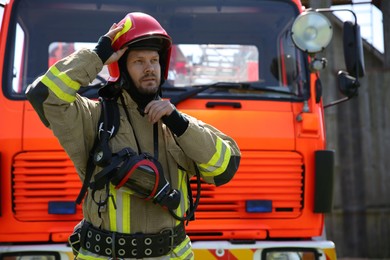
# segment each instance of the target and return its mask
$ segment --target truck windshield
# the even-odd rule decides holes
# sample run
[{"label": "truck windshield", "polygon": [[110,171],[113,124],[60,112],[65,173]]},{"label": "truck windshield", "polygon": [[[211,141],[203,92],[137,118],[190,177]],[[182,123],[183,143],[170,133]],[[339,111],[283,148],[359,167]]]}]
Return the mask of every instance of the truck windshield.
[{"label": "truck windshield", "polygon": [[[58,60],[81,48],[93,48],[97,39],[107,31],[111,24],[120,20],[127,12],[138,11],[145,12],[155,17],[174,40],[168,78],[163,89],[166,97],[175,97],[184,91],[195,86],[212,84],[215,89],[215,83],[245,83],[245,87],[220,88],[224,91],[205,91],[201,95],[210,95],[216,98],[241,98],[302,100],[308,98],[307,81],[305,56],[293,46],[290,30],[292,23],[299,11],[288,1],[278,1],[234,0],[226,2],[216,1],[175,0],[163,1],[152,0],[146,1],[103,0],[94,2],[89,0],[16,0],[10,23],[3,74],[3,91],[9,99],[25,99],[24,92],[28,85]],[[104,68],[91,85],[100,86],[108,79],[108,68]],[[80,91],[84,94],[93,97],[97,93],[91,87],[91,91]],[[251,82],[254,87],[248,87]],[[291,93],[286,95],[280,93]]]}]

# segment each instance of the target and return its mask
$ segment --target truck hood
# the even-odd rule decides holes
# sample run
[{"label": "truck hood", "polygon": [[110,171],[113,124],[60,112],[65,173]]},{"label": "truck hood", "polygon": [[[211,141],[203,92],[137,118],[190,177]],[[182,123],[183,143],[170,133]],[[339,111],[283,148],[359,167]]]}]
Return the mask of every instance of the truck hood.
[{"label": "truck hood", "polygon": [[[207,101],[204,101],[205,104],[198,104],[199,109],[185,109],[186,103],[179,107],[179,110],[195,117],[200,120],[217,128],[234,139],[242,150],[286,150],[290,151],[295,149],[294,126],[294,119],[290,103],[286,102],[254,101],[240,101],[241,107],[239,108],[211,107],[207,108]],[[251,102],[257,102],[256,106],[252,107]],[[202,101],[197,102],[202,103]]]},{"label": "truck hood", "polygon": [[[240,149],[249,150],[271,150],[281,151],[285,150],[290,151],[295,149],[294,127],[293,122],[294,119],[290,103],[282,102],[258,101],[241,101],[241,108],[207,107],[207,101],[195,101],[195,105],[191,102],[191,109],[186,108],[189,104],[185,102],[177,108],[182,112],[191,115],[202,121],[211,125],[217,128],[234,139],[238,144]],[[24,120],[23,145],[23,150],[41,150],[62,149],[56,138],[54,138],[52,132],[41,123],[31,105],[27,103]],[[251,102],[256,102],[256,106],[252,108]]]}]

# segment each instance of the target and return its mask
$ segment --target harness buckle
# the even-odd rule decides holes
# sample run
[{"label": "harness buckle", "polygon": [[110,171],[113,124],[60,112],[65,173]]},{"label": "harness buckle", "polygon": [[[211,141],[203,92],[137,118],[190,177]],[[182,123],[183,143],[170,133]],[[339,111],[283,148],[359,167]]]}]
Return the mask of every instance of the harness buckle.
[{"label": "harness buckle", "polygon": [[165,228],[161,230],[160,233],[163,234],[170,233],[168,234],[169,240],[169,252],[170,252],[174,249],[175,245],[175,238],[179,235],[175,233],[174,228]]},{"label": "harness buckle", "polygon": [[109,138],[111,138],[114,132],[115,128],[114,124],[111,128],[111,130],[109,130],[105,131],[103,122],[102,121],[99,125],[98,135],[100,140],[101,136],[100,138],[101,132],[107,132],[109,134]]}]

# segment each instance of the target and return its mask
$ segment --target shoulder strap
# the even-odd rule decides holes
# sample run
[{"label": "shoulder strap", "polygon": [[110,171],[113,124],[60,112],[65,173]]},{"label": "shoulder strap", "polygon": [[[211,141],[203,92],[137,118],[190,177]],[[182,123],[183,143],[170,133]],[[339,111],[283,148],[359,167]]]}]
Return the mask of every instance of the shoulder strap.
[{"label": "shoulder strap", "polygon": [[107,98],[101,97],[99,98],[101,105],[101,113],[100,118],[98,124],[98,132],[96,137],[94,143],[93,147],[90,152],[87,164],[85,176],[82,187],[76,201],[77,204],[80,204],[86,193],[87,189],[91,182],[92,174],[96,166],[96,165],[104,167],[110,163],[112,157],[112,153],[109,147],[108,143],[111,138],[115,136],[119,128],[120,123],[120,119],[119,110],[117,102],[117,98]]},{"label": "shoulder strap", "polygon": [[98,142],[98,138],[96,138],[95,141],[93,148],[91,149],[87,164],[86,171],[82,187],[81,188],[78,196],[75,203],[80,204],[84,197],[87,191],[87,189],[91,181],[92,175],[93,172],[96,166],[94,163],[93,157],[93,151],[94,151],[96,147]]},{"label": "shoulder strap", "polygon": [[96,146],[94,152],[94,163],[99,166],[103,167],[107,166],[110,162],[112,157],[112,153],[108,143],[111,138],[116,135],[119,127],[120,121],[119,109],[116,98],[112,99],[104,98],[100,97],[101,105],[101,114],[100,119],[98,125],[98,132],[97,137],[99,141]]}]

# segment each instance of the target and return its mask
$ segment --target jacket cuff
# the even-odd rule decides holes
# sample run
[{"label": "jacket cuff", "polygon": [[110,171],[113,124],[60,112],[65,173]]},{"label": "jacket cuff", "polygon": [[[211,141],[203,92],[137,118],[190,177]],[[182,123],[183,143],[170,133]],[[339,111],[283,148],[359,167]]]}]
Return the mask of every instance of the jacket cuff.
[{"label": "jacket cuff", "polygon": [[166,116],[162,118],[163,123],[177,136],[179,137],[180,136],[187,130],[189,123],[188,119],[180,113],[176,109],[168,116]]},{"label": "jacket cuff", "polygon": [[107,36],[101,36],[96,46],[93,50],[99,57],[102,61],[103,64],[107,61],[110,56],[114,53],[114,51],[111,44],[111,39]]}]

